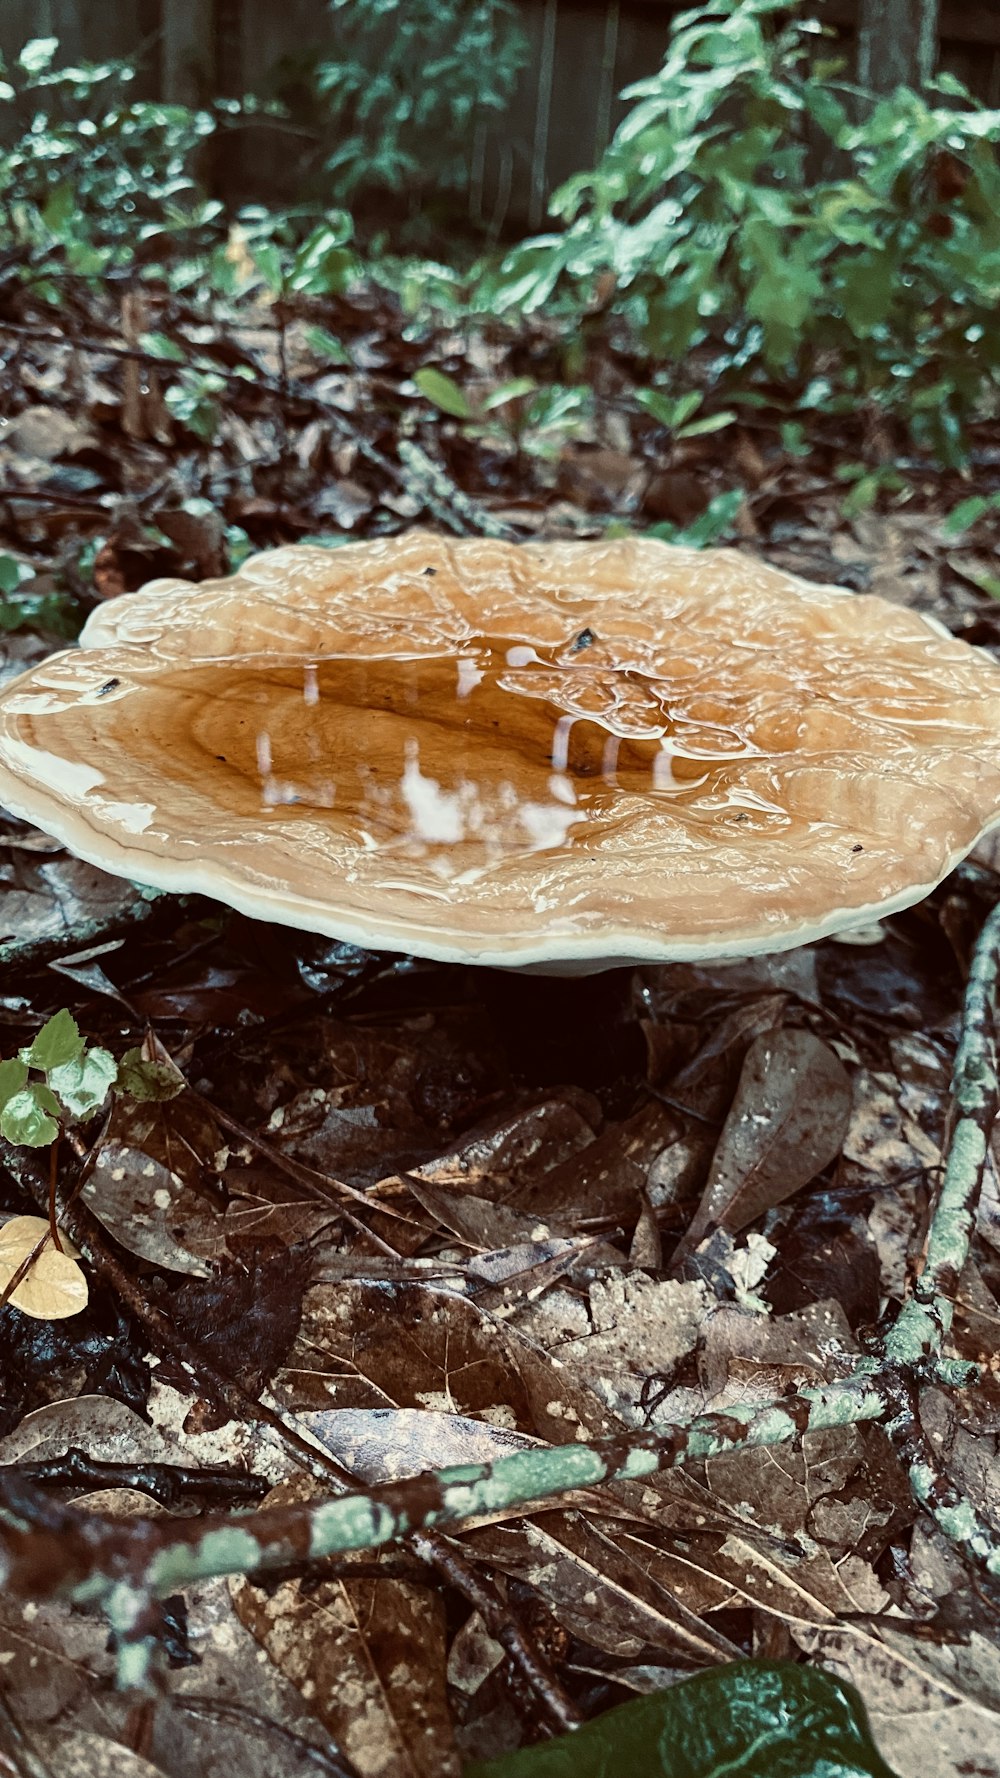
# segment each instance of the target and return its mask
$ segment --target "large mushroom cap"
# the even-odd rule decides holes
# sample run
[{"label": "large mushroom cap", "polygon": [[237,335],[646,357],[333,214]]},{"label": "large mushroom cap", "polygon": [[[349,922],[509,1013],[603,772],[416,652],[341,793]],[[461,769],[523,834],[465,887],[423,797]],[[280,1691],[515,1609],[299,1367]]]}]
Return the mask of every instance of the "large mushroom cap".
[{"label": "large mushroom cap", "polygon": [[102,868],[156,886],[209,894],[247,913],[377,948],[497,965],[585,971],[627,961],[714,957],[784,949],[916,901],[1000,818],[1000,667],[924,618],[878,599],[807,584],[731,551],[691,552],[648,539],[520,545],[413,534],[339,549],[285,548],[250,559],[236,576],[196,586],[166,580],[103,606],[88,622],[81,649],[56,654],[0,693],[0,801]]}]

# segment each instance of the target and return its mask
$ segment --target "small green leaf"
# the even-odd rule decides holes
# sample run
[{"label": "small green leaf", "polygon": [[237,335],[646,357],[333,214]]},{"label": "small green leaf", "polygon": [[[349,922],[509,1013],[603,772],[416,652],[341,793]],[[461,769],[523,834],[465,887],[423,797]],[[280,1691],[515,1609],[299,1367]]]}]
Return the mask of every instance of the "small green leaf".
[{"label": "small green leaf", "polygon": [[733,411],[722,411],[698,419],[680,428],[676,435],[678,439],[685,439],[708,434],[721,430],[733,423],[737,417]]},{"label": "small green leaf", "polygon": [[72,184],[65,180],[53,189],[41,213],[42,221],[52,234],[58,237],[63,235],[76,213],[76,197]]},{"label": "small green leaf", "polygon": [[337,364],[351,366],[351,358],[343,343],[323,326],[310,326],[305,331],[305,338],[312,350],[320,357]]},{"label": "small green leaf", "polygon": [[696,412],[702,401],[702,395],[696,391],[689,391],[673,399],[657,389],[637,390],[635,400],[656,420],[666,428],[672,431],[681,426]]},{"label": "small green leaf", "polygon": [[24,577],[21,563],[11,556],[5,554],[0,556],[0,595],[8,595],[14,593],[21,584]]},{"label": "small green leaf", "polygon": [[0,1112],[0,1132],[7,1141],[19,1146],[38,1147],[51,1144],[58,1134],[58,1118],[60,1107],[54,1095],[41,1083],[35,1082],[28,1085],[11,1097]]},{"label": "small green leaf", "polygon": [[170,1100],[183,1091],[187,1084],[181,1072],[173,1063],[149,1061],[143,1058],[141,1048],[127,1050],[120,1061],[117,1083],[119,1090],[137,1102],[153,1102]]},{"label": "small green leaf", "polygon": [[819,1669],[790,1663],[746,1660],[702,1673],[665,1691],[646,1695],[608,1712],[572,1733],[496,1760],[467,1766],[464,1778],[616,1778],[628,1772],[638,1778],[764,1778],[894,1778],[872,1741],[862,1700],[853,1688]]},{"label": "small green leaf", "polygon": [[31,39],[25,44],[18,57],[18,65],[29,74],[39,73],[50,65],[58,49],[59,41],[56,36]]},{"label": "small green leaf", "polygon": [[186,363],[186,355],[179,343],[165,333],[154,331],[140,335],[140,345],[142,350],[155,358],[170,362]]},{"label": "small green leaf", "polygon": [[525,376],[512,379],[498,386],[485,397],[481,405],[483,413],[492,411],[514,400],[523,398],[534,393],[538,386],[534,378]]},{"label": "small green leaf", "polygon": [[713,497],[703,513],[687,526],[679,527],[667,522],[649,527],[649,535],[663,538],[680,546],[695,548],[709,547],[719,541],[729,529],[743,501],[743,492],[739,488],[728,490]]},{"label": "small green leaf", "polygon": [[117,1064],[109,1051],[100,1047],[94,1047],[85,1051],[83,1055],[48,1071],[47,1080],[67,1111],[73,1116],[84,1117],[97,1110],[103,1103],[118,1074]]},{"label": "small green leaf", "polygon": [[442,411],[454,417],[467,420],[473,416],[473,410],[462,388],[445,374],[432,367],[426,367],[416,372],[414,382],[425,398]]},{"label": "small green leaf", "polygon": [[[960,569],[962,575],[992,598],[1000,600],[1000,577],[992,574],[973,565],[969,565],[962,563]],[[960,565],[956,562],[952,564],[957,567]]]},{"label": "small green leaf", "polygon": [[942,536],[952,539],[966,532],[990,511],[995,511],[1000,505],[1000,495],[976,495],[959,502],[946,517],[941,526]]},{"label": "small green leaf", "polygon": [[20,1091],[28,1080],[28,1065],[17,1057],[0,1062],[0,1108],[8,1102],[12,1096]]},{"label": "small green leaf", "polygon": [[68,1010],[62,1009],[49,1019],[37,1034],[29,1047],[20,1051],[21,1059],[31,1067],[45,1072],[76,1060],[82,1053],[85,1044],[75,1020]]}]

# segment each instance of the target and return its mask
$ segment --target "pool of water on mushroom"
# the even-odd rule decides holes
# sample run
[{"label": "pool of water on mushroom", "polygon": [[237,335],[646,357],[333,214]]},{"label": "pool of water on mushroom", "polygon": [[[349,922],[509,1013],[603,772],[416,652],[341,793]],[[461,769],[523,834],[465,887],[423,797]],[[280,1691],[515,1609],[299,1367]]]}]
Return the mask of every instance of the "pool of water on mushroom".
[{"label": "pool of water on mushroom", "polygon": [[178,673],[176,685],[195,701],[194,731],[203,757],[224,766],[270,810],[321,817],[363,848],[464,860],[571,847],[613,818],[622,791],[641,798],[703,801],[714,780],[717,809],[745,804],[745,815],[788,823],[787,813],[747,790],[726,783],[727,769],[760,754],[752,740],[727,722],[679,710],[666,683],[595,660],[581,665],[545,657],[529,644],[486,640],[463,647],[456,657],[244,661],[211,669],[210,697],[201,705],[198,667]]},{"label": "pool of water on mushroom", "polygon": [[[173,733],[194,746],[202,786],[216,782],[220,806],[250,815],[318,819],[350,844],[370,853],[427,858],[441,875],[513,855],[567,850],[595,843],[620,817],[624,807],[669,805],[687,826],[730,829],[733,839],[809,826],[805,813],[790,806],[785,782],[791,751],[814,753],[861,744],[865,726],[856,707],[839,709],[759,656],[726,677],[678,654],[669,659],[616,649],[587,630],[558,648],[499,638],[470,638],[444,653],[250,658],[180,666],[156,676]],[[869,675],[868,704],[885,702]],[[920,725],[920,696],[905,711]]]}]

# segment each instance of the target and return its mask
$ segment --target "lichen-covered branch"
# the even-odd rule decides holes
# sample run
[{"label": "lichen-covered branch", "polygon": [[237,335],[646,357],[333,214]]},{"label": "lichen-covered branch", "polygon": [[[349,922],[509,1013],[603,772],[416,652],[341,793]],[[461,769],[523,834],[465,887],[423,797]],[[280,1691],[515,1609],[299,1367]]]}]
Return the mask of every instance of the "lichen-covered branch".
[{"label": "lichen-covered branch", "polygon": [[996,1003],[998,970],[1000,966],[1000,904],[984,924],[973,955],[952,1082],[952,1127],[942,1184],[930,1225],[924,1267],[909,1299],[883,1343],[887,1361],[910,1366],[939,1351],[950,1330],[959,1277],[968,1255],[991,1132],[1000,1103],[996,1056]]},{"label": "lichen-covered branch", "polygon": [[882,1418],[888,1402],[876,1379],[863,1373],[858,1378],[797,1395],[757,1410],[742,1406],[659,1432],[644,1431],[596,1443],[527,1449],[484,1465],[462,1466],[358,1492],[240,1516],[118,1522],[49,1502],[17,1477],[0,1473],[0,1584],[26,1598],[64,1596],[79,1604],[102,1602],[119,1632],[130,1632],[144,1600],[167,1595],[198,1579],[229,1573],[254,1573],[363,1548],[374,1548],[419,1529],[449,1526],[569,1491],[628,1480],[742,1447],[788,1443],[806,1432]]}]

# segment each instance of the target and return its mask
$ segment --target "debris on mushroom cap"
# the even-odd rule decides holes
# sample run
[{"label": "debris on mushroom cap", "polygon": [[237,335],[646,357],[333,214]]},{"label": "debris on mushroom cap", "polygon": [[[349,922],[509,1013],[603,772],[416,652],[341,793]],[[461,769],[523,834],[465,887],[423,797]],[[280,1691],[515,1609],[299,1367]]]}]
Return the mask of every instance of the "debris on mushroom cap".
[{"label": "debris on mushroom cap", "polygon": [[1000,667],[932,621],[881,600],[805,583],[732,551],[686,551],[651,539],[516,545],[413,533],[371,544],[283,548],[249,560],[235,576],[195,586],[165,580],[105,605],[89,620],[82,643],[23,674],[0,694],[0,801],[103,868],[156,886],[207,893],[249,914],[379,948],[503,966],[585,971],[629,961],[735,955],[784,949],[919,900],[1000,816]]}]

